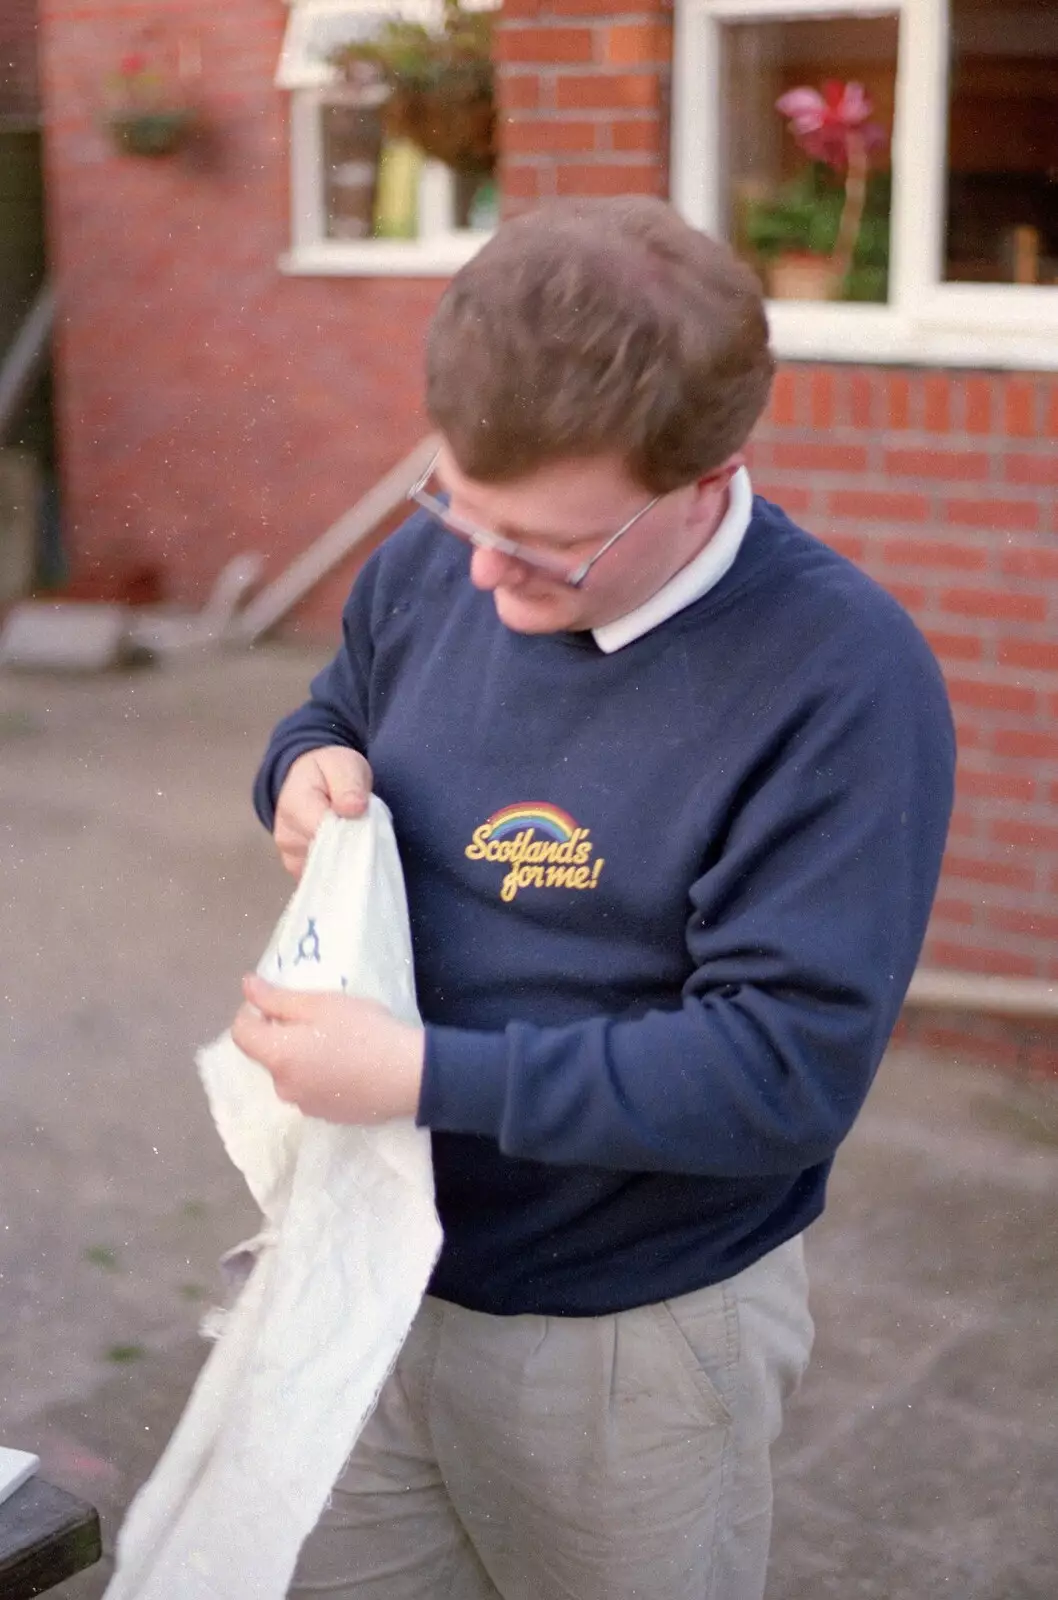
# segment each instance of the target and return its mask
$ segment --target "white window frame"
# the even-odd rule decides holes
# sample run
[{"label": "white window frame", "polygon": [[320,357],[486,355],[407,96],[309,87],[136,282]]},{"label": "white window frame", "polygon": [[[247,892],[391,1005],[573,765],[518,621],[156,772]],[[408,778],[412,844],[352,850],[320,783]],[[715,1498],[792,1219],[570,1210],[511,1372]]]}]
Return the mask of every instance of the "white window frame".
[{"label": "white window frame", "polygon": [[889,301],[886,305],[769,301],[768,309],[775,352],[784,358],[1045,369],[1058,365],[1058,286],[949,284],[941,281],[946,159],[948,0],[676,0],[672,141],[672,199],[688,220],[716,235],[723,231],[720,159],[721,29],[724,23],[835,17],[900,17],[892,154],[893,202],[890,223]]},{"label": "white window frame", "polygon": [[326,237],[322,108],[343,98],[341,74],[334,67],[307,59],[303,39],[314,18],[361,11],[426,21],[441,14],[436,0],[288,0],[291,10],[276,75],[277,87],[289,92],[291,247],[279,260],[282,272],[296,276],[449,276],[474,255],[491,235],[487,229],[457,229],[451,222],[451,180],[447,169],[439,162],[425,161],[420,194],[430,193],[429,219],[417,239],[340,240]]}]

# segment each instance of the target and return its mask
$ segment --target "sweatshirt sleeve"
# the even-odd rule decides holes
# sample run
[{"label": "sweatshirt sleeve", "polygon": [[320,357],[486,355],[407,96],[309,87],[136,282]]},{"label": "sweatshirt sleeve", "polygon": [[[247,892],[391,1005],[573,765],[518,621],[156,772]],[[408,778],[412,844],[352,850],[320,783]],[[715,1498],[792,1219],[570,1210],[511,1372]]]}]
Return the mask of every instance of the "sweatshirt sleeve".
[{"label": "sweatshirt sleeve", "polygon": [[[932,655],[911,628],[884,658],[893,670],[832,693],[805,693],[799,712],[739,805],[709,867],[689,889],[688,949],[693,966],[679,1008],[630,1018],[599,1016],[565,1026],[541,1027],[514,1022],[497,1033],[429,1026],[418,1120],[431,1129],[492,1137],[506,1154],[548,1163],[727,1177],[795,1174],[832,1156],[861,1107],[914,972],[935,890],[952,802],[955,744],[946,694]],[[836,661],[831,683],[847,681],[849,668]]]},{"label": "sweatshirt sleeve", "polygon": [[303,753],[326,746],[342,745],[366,755],[370,709],[370,677],[372,654],[372,602],[377,578],[378,554],[366,564],[352,591],[343,614],[342,645],[329,665],[312,680],[308,700],[275,727],[253,786],[253,804],[258,817],[269,831],[273,828],[277,800],[289,768]]}]

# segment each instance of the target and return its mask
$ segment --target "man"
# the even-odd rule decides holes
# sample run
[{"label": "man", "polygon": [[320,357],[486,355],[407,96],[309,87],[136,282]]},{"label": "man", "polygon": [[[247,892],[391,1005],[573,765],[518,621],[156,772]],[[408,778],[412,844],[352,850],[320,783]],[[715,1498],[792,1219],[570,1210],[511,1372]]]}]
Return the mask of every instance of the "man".
[{"label": "man", "polygon": [[256,784],[256,806],[295,876],[325,810],[357,815],[372,785],[392,810],[407,883],[423,1030],[349,997],[288,994],[248,978],[235,1038],[307,1113],[350,1123],[413,1115],[431,1132],[444,1247],[426,1303],[319,1528],[305,1546],[292,1593],[375,1600],[760,1600],[772,1517],[769,1450],[812,1343],[800,1234],[821,1211],[830,1161],[863,1102],[917,959],[936,882],[951,801],[954,742],[937,665],[906,614],[866,577],[751,493],[741,451],[767,399],[772,367],[757,280],[660,201],[628,199],[559,205],[506,224],[447,289],[429,335],[427,405],[444,441],[434,472],[412,492],[422,509],[371,558],[351,593],[342,647],[301,708],[278,726]]}]

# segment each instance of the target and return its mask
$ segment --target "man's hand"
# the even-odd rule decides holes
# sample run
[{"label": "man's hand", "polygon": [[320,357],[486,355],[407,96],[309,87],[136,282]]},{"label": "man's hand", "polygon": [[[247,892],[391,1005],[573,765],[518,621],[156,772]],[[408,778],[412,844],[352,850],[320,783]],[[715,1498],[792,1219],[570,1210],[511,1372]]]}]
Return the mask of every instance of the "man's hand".
[{"label": "man's hand", "polygon": [[372,771],[365,757],[343,746],[329,746],[307,752],[292,764],[278,797],[273,835],[284,866],[296,878],[300,878],[309,847],[324,816],[330,809],[343,817],[357,817],[366,810],[372,787]]},{"label": "man's hand", "polygon": [[253,975],[243,979],[244,1004],[231,1027],[235,1044],[271,1074],[279,1099],[297,1106],[307,1115],[336,1123],[371,1124],[416,1114],[420,1095],[425,1037],[422,1028],[402,1023],[378,1003],[341,994],[296,992],[278,988]]}]

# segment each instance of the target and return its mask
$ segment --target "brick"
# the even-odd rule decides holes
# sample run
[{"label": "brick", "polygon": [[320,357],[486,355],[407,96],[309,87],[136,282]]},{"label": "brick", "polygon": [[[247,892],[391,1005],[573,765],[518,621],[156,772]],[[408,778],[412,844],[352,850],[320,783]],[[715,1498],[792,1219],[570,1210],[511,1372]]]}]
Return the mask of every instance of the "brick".
[{"label": "brick", "polygon": [[1027,453],[1018,453],[1008,454],[1004,461],[1004,475],[1008,482],[1030,486],[1053,487],[1058,486],[1058,457],[1053,452],[1047,455],[1035,455]]},{"label": "brick", "polygon": [[598,125],[590,121],[576,121],[545,116],[532,118],[518,118],[506,122],[502,135],[506,157],[529,156],[570,153],[583,154],[593,151],[596,147]]},{"label": "brick", "polygon": [[884,586],[891,596],[909,612],[916,613],[924,611],[929,601],[929,594],[925,587],[885,578]]},{"label": "brick", "polygon": [[1058,640],[1038,641],[1017,638],[1005,638],[1000,640],[997,649],[997,660],[1001,666],[1019,667],[1035,672],[1058,673]]},{"label": "brick", "polygon": [[1014,547],[1002,551],[999,560],[1000,571],[1004,576],[1041,580],[1045,583],[1058,580],[1058,549],[1024,548]]},{"label": "brick", "polygon": [[917,523],[926,521],[930,513],[930,500],[923,494],[857,489],[835,489],[827,495],[827,509],[830,514],[854,519]]},{"label": "brick", "polygon": [[657,164],[648,162],[606,163],[601,161],[594,163],[563,164],[556,172],[557,192],[562,195],[607,196],[629,194],[660,194],[663,186],[663,173]]},{"label": "brick", "polygon": [[886,392],[886,421],[889,428],[900,430],[906,429],[912,426],[912,389],[910,380],[905,373],[891,372],[887,375]]},{"label": "brick", "polygon": [[502,189],[504,200],[536,200],[542,196],[541,175],[538,167],[521,163],[504,162],[502,170]]},{"label": "brick", "polygon": [[672,55],[672,28],[661,22],[643,22],[612,26],[607,30],[604,58],[608,64],[615,66],[660,65],[669,63]]},{"label": "brick", "polygon": [[1058,438],[1058,385],[1052,381],[1047,401],[1045,424],[1044,430],[1047,436],[1053,438]]},{"label": "brick", "polygon": [[986,480],[990,472],[990,459],[984,451],[896,448],[885,450],[884,460],[886,472],[894,475],[945,481],[963,481]]},{"label": "brick", "polygon": [[841,472],[860,473],[866,470],[868,458],[866,446],[809,442],[777,441],[771,448],[771,463],[774,468],[786,470],[801,470],[811,472]]},{"label": "brick", "polygon": [[983,657],[984,649],[981,637],[977,634],[925,629],[925,637],[936,655],[943,661],[980,661]]},{"label": "brick", "polygon": [[496,60],[501,63],[582,64],[594,60],[595,36],[591,28],[518,26],[500,26],[496,33]]},{"label": "brick", "polygon": [[944,504],[944,519],[956,526],[1033,531],[1039,527],[1041,515],[1039,505],[1034,501],[1004,500],[998,498],[976,499],[950,498]]},{"label": "brick", "polygon": [[813,497],[812,491],[804,486],[772,483],[765,478],[758,478],[754,473],[753,486],[756,494],[780,506],[791,516],[805,515],[811,508]]},{"label": "brick", "polygon": [[828,428],[833,425],[836,411],[835,374],[827,367],[811,369],[809,385],[809,420],[814,428]]},{"label": "brick", "polygon": [[1038,697],[1034,690],[1015,685],[997,682],[953,677],[949,675],[947,682],[949,697],[953,705],[965,706],[985,711],[1004,711],[1022,715],[1030,715],[1036,710]]},{"label": "brick", "polygon": [[792,426],[797,420],[797,399],[798,373],[793,369],[787,367],[778,369],[773,383],[767,416],[772,423],[780,427]]},{"label": "brick", "polygon": [[934,940],[931,945],[934,960],[942,966],[954,969],[1008,976],[1030,977],[1035,975],[1036,965],[1032,957],[1004,949],[993,948],[989,949],[948,940]]},{"label": "brick", "polygon": [[1020,377],[1008,377],[1005,381],[1003,396],[1003,409],[1004,429],[1008,436],[1032,438],[1036,433],[1035,412],[1036,389],[1033,380]]},{"label": "brick", "polygon": [[1036,881],[1035,865],[996,860],[985,857],[973,857],[949,850],[944,858],[944,871],[947,877],[980,884],[1029,891],[1035,888]]},{"label": "brick", "polygon": [[658,110],[661,104],[661,80],[656,72],[613,74],[600,73],[560,75],[555,84],[557,110]]},{"label": "brick", "polygon": [[997,755],[1008,758],[1033,760],[1058,761],[1058,734],[1039,731],[1000,728],[995,730],[992,739],[992,747]]},{"label": "brick", "polygon": [[947,373],[933,373],[926,375],[923,381],[923,405],[925,429],[930,432],[948,433],[951,428],[951,384]]},{"label": "brick", "polygon": [[[616,8],[613,0],[547,0],[548,13],[555,16],[567,17],[578,16],[589,16],[608,19],[614,15]],[[655,9],[651,6],[642,9]]]},{"label": "brick", "polygon": [[536,20],[546,13],[551,11],[552,7],[543,0],[504,0],[502,11],[502,17],[499,24],[501,28],[508,22],[512,20],[520,21],[530,19]]},{"label": "brick", "polygon": [[957,779],[958,792],[967,799],[988,799],[1007,800],[1023,804],[1031,803],[1037,795],[1037,783],[1033,777],[996,771],[984,772],[960,767]]},{"label": "brick", "polygon": [[849,560],[859,564],[864,561],[867,549],[867,541],[863,538],[852,535],[829,532],[826,537],[826,543],[837,552]]},{"label": "brick", "polygon": [[1002,589],[953,587],[942,592],[940,602],[942,609],[954,614],[987,618],[1018,620],[1028,622],[1044,622],[1048,604],[1043,596],[1019,593]]},{"label": "brick", "polygon": [[1058,826],[1009,818],[994,820],[990,827],[990,836],[998,843],[1033,852],[1058,852]]},{"label": "brick", "polygon": [[980,830],[978,819],[975,813],[957,806],[950,819],[949,826],[949,840],[964,840],[971,839],[976,840]]},{"label": "brick", "polygon": [[933,919],[951,922],[961,926],[970,926],[976,921],[977,909],[972,902],[949,895],[938,895],[933,907]]},{"label": "brick", "polygon": [[609,126],[610,145],[615,153],[655,153],[659,159],[664,155],[665,131],[658,119],[649,117],[638,120],[624,120],[611,122]]},{"label": "brick", "polygon": [[881,547],[882,559],[894,566],[919,566],[962,571],[984,571],[988,565],[988,553],[980,547],[945,540],[904,538],[886,540]]},{"label": "brick", "polygon": [[851,371],[846,376],[846,420],[854,427],[868,430],[874,426],[876,411],[876,400],[880,390],[879,380],[873,372]]},{"label": "brick", "polygon": [[1027,937],[1058,941],[1058,916],[1030,910],[1011,909],[991,906],[986,913],[987,924],[1000,930]]},{"label": "brick", "polygon": [[991,379],[983,376],[969,376],[964,381],[964,397],[965,411],[964,424],[966,432],[977,435],[987,435],[993,431],[993,383]]},{"label": "brick", "polygon": [[538,74],[501,72],[497,75],[498,79],[497,88],[501,115],[513,111],[538,109],[541,104],[541,80]]}]

